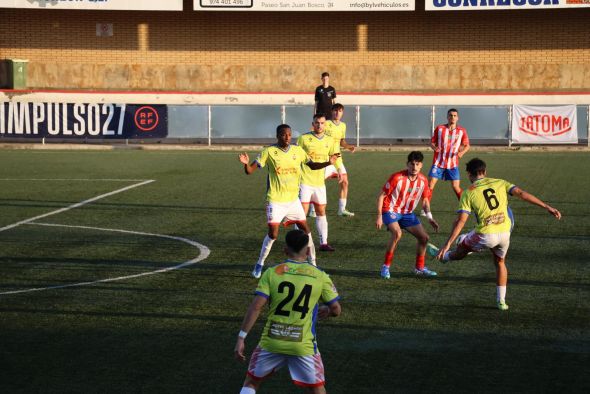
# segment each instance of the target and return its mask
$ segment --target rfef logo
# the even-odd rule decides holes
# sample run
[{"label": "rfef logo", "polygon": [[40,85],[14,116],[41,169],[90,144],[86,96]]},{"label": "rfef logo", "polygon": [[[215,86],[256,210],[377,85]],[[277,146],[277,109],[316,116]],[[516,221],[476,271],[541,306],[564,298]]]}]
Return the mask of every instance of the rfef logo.
[{"label": "rfef logo", "polygon": [[549,136],[557,136],[565,133],[571,130],[572,120],[567,116],[543,114],[536,114],[532,115],[522,116],[519,119],[519,129],[527,134]]},{"label": "rfef logo", "polygon": [[153,130],[157,126],[159,122],[159,118],[158,113],[153,107],[149,106],[143,106],[136,110],[134,118],[136,127],[142,131],[147,132]]}]

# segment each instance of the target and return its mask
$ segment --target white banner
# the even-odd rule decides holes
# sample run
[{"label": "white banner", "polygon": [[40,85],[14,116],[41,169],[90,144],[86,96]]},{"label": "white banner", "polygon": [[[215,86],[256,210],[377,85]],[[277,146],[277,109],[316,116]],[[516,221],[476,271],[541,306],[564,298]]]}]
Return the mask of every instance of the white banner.
[{"label": "white banner", "polygon": [[370,1],[360,0],[193,0],[194,4],[194,10],[211,11],[411,11],[415,10],[415,0],[374,0]]},{"label": "white banner", "polygon": [[462,10],[466,11],[473,10],[487,10],[510,9],[548,9],[563,8],[590,7],[590,0],[425,0],[425,9],[428,11],[443,11],[454,10],[458,11]]},{"label": "white banner", "polygon": [[577,120],[577,110],[575,105],[555,106],[548,107],[536,106],[514,105],[512,117],[512,143],[541,144],[559,144],[578,143]]},{"label": "white banner", "polygon": [[151,10],[174,11],[183,11],[183,0],[0,0],[0,8],[56,9],[100,10]]}]

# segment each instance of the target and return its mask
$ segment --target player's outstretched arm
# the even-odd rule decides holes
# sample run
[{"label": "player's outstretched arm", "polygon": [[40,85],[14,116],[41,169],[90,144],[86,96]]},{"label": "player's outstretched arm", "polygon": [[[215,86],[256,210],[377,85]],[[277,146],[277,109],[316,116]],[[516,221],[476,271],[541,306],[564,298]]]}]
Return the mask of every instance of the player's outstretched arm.
[{"label": "player's outstretched arm", "polygon": [[318,311],[318,315],[321,320],[325,319],[329,317],[338,317],[341,313],[341,307],[338,301],[336,301],[328,305],[324,305],[320,306]]},{"label": "player's outstretched arm", "polygon": [[445,254],[450,248],[452,244],[461,232],[468,218],[468,214],[461,211],[458,215],[454,223],[450,234],[448,239],[445,244],[441,247],[437,256],[436,257],[437,259],[442,260]]},{"label": "player's outstretched arm", "polygon": [[538,206],[545,209],[552,215],[559,220],[562,215],[558,210],[547,204],[535,196],[517,187],[515,187],[511,192],[512,195],[516,196],[525,201]]},{"label": "player's outstretched arm", "polygon": [[432,213],[430,209],[430,203],[428,198],[424,198],[422,201],[422,207],[424,211],[426,216],[428,219],[430,224],[437,233],[439,229],[439,225],[435,220],[432,215]]},{"label": "player's outstretched arm", "polygon": [[340,157],[340,153],[336,153],[332,155],[331,155],[329,159],[329,161],[319,163],[311,161],[311,160],[306,163],[307,166],[313,170],[316,170],[324,168],[335,163],[338,158]]},{"label": "player's outstretched arm", "polygon": [[257,295],[254,299],[250,305],[248,310],[244,318],[236,343],[234,351],[234,357],[238,360],[243,362],[246,360],[245,353],[245,339],[246,335],[251,329],[254,325],[260,314],[262,309],[267,302],[267,298]]},{"label": "player's outstretched arm", "polygon": [[386,194],[381,191],[377,198],[377,209],[376,228],[380,230],[383,224],[382,213],[382,208],[384,199],[386,195]]},{"label": "player's outstretched arm", "polygon": [[341,139],[340,142],[340,146],[345,149],[349,150],[350,152],[354,153],[356,149],[356,146],[354,145],[349,144],[344,140],[346,139]]},{"label": "player's outstretched arm", "polygon": [[254,172],[258,167],[255,161],[249,164],[249,158],[248,154],[244,152],[245,153],[240,153],[238,158],[240,162],[244,165],[244,169],[245,173],[249,175],[250,174]]}]

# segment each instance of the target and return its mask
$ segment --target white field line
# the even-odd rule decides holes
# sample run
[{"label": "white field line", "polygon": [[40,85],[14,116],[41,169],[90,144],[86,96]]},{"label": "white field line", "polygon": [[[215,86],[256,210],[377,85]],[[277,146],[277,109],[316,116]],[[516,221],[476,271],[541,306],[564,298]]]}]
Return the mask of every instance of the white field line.
[{"label": "white field line", "polygon": [[89,182],[97,181],[120,182],[138,182],[145,181],[145,179],[123,179],[117,178],[119,179],[100,178],[96,179],[78,178],[30,178],[0,178],[0,181],[91,181]]},{"label": "white field line", "polygon": [[105,283],[141,277],[145,276],[158,274],[178,269],[194,264],[207,258],[211,251],[205,246],[187,238],[158,234],[125,230],[82,226],[65,225],[45,223],[26,223],[32,225],[56,227],[62,227],[101,231],[115,232],[129,234],[157,237],[175,240],[186,243],[199,249],[200,252],[198,257],[184,262],[175,266],[160,269],[136,274],[123,276],[92,281],[75,283],[63,285],[24,289],[4,292],[0,292],[0,295],[16,294],[54,289],[58,289],[91,285],[101,283]]},{"label": "white field line", "polygon": [[91,198],[71,205],[54,211],[37,216],[5,226],[0,228],[0,232],[2,232],[16,227],[21,225],[30,223],[39,219],[58,214],[71,210],[104,198],[110,196],[135,188],[141,186],[154,182],[156,180],[145,180],[145,181],[127,186],[123,188]]}]

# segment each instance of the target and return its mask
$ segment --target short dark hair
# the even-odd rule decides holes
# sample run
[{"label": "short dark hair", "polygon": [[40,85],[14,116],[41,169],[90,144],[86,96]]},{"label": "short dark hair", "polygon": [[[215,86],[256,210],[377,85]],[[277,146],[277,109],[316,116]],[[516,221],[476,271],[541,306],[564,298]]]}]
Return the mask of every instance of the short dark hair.
[{"label": "short dark hair", "polygon": [[486,163],[482,160],[478,158],[472,158],[466,165],[466,170],[470,175],[475,176],[485,173],[486,169]]},{"label": "short dark hair", "polygon": [[454,108],[452,108],[447,111],[447,116],[452,112],[456,112],[458,115],[458,110]]},{"label": "short dark hair", "polygon": [[326,118],[326,114],[322,113],[316,113],[313,117],[313,121],[314,121],[321,117]]},{"label": "short dark hair", "polygon": [[308,246],[309,242],[309,235],[303,231],[299,229],[295,230],[292,230],[287,233],[285,238],[287,246],[291,251],[295,253],[299,253],[304,247]]},{"label": "short dark hair", "polygon": [[424,158],[423,154],[419,151],[413,151],[409,153],[407,157],[407,163],[409,163],[413,161],[422,162],[423,162]]},{"label": "short dark hair", "polygon": [[276,134],[277,136],[281,134],[284,130],[288,129],[292,129],[291,128],[288,124],[282,124],[278,126],[277,126],[276,130]]},{"label": "short dark hair", "polygon": [[328,72],[324,72],[321,74],[321,78],[328,77],[330,77],[330,74]]},{"label": "short dark hair", "polygon": [[340,110],[344,110],[344,106],[343,105],[339,103],[335,103],[334,105],[333,103],[331,110],[333,111],[338,110],[336,111]]}]

